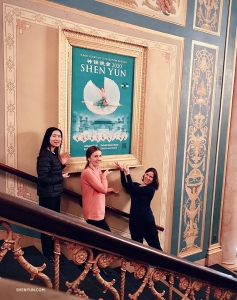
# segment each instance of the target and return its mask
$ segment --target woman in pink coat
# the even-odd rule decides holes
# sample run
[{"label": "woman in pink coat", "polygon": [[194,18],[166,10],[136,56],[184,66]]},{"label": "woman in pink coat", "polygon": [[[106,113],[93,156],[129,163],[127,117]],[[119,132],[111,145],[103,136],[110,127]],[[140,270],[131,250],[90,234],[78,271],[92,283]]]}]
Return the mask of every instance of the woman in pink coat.
[{"label": "woman in pink coat", "polygon": [[96,146],[92,146],[87,149],[86,153],[86,157],[87,161],[85,168],[82,172],[81,177],[82,200],[83,212],[83,216],[87,223],[108,231],[111,231],[105,219],[105,194],[109,192],[118,193],[114,188],[109,188],[108,185],[107,176],[113,171],[106,170],[102,173],[100,169],[100,164],[102,160],[102,154],[100,148]]}]

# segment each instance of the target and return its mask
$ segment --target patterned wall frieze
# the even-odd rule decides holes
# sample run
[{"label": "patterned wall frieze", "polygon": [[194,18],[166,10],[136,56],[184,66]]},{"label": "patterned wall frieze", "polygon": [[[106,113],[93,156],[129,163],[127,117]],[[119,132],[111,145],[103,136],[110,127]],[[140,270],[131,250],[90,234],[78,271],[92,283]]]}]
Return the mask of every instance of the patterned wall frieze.
[{"label": "patterned wall frieze", "polygon": [[[174,43],[172,45],[172,37],[169,35],[161,34],[160,36],[156,33],[151,31],[147,36],[154,38],[148,39],[140,38],[136,36],[128,36],[124,34],[111,32],[111,31],[73,22],[20,7],[8,4],[3,4],[4,39],[4,61],[5,83],[5,124],[6,132],[5,136],[6,142],[6,164],[13,167],[17,168],[17,130],[16,119],[17,115],[16,96],[16,71],[17,67],[16,62],[17,34],[23,34],[27,30],[31,30],[34,24],[51,27],[57,29],[63,28],[91,35],[95,35],[103,38],[114,39],[123,42],[129,42],[139,45],[145,45],[150,49],[155,50],[160,52],[167,64],[169,71],[168,83],[169,89],[167,93],[165,131],[164,155],[163,160],[163,170],[160,172],[162,177],[161,196],[162,194],[160,220],[158,221],[161,226],[165,227],[166,223],[166,214],[169,185],[169,178],[170,160],[172,149],[171,150],[172,124],[174,109],[174,99],[175,79],[178,70],[177,61],[181,60],[177,57],[183,48],[183,38],[173,37]],[[14,176],[7,176],[7,183],[6,192],[24,198],[26,194],[19,193],[18,187],[21,185]],[[163,37],[167,38],[171,42],[161,42]],[[164,243],[164,232],[161,235],[161,243]]]},{"label": "patterned wall frieze", "polygon": [[207,192],[209,165],[209,159],[211,148],[212,124],[214,111],[215,87],[217,64],[218,48],[211,45],[199,43],[194,41],[192,45],[192,61],[190,73],[190,80],[187,125],[185,148],[185,159],[183,171],[183,181],[180,214],[179,241],[179,256],[184,257],[202,251],[204,236],[207,199]]},{"label": "patterned wall frieze", "polygon": [[117,7],[146,16],[179,25],[185,26],[186,22],[187,4],[187,0],[171,0],[163,1],[165,0],[160,1],[148,0],[95,0],[112,6]]},{"label": "patterned wall frieze", "polygon": [[195,0],[194,22],[194,29],[197,30],[201,31],[214,35],[220,36],[221,23],[221,19],[223,11],[223,0],[208,0],[210,1],[202,0]]}]

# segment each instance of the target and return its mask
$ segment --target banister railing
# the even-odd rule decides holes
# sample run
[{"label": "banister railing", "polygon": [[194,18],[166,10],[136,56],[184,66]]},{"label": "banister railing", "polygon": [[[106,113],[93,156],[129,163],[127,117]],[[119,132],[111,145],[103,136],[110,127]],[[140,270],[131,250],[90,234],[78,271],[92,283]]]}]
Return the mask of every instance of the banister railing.
[{"label": "banister railing", "polygon": [[[177,257],[142,244],[106,231],[91,226],[84,222],[68,216],[52,211],[25,200],[6,194],[0,192],[0,217],[16,223],[24,225],[38,231],[48,232],[55,237],[64,238],[92,247],[102,249],[112,254],[118,255],[127,259],[158,267],[168,271],[170,276],[176,276],[180,282],[186,279],[189,285],[183,288],[188,290],[192,289],[196,292],[192,279],[195,277],[197,283],[202,287],[207,289],[206,295],[210,294],[210,289],[212,286],[218,290],[218,286],[222,287],[223,294],[225,289],[230,289],[229,293],[237,297],[237,279],[228,275],[218,272]],[[211,298],[214,299],[221,299],[219,298]],[[170,282],[171,289],[172,282]]]},{"label": "banister railing", "polygon": [[[0,170],[2,170],[9,173],[27,180],[31,182],[37,183],[37,177],[34,176],[27,173],[14,168],[6,165],[2,163],[0,163]],[[106,205],[106,210],[118,215],[129,219],[130,215],[130,214],[108,205]],[[79,194],[75,192],[65,188],[64,187],[63,192],[64,194],[73,198],[76,198],[79,203],[81,202],[81,200],[82,196]],[[160,231],[164,231],[164,229],[162,226],[158,225],[156,225],[157,229]]]}]

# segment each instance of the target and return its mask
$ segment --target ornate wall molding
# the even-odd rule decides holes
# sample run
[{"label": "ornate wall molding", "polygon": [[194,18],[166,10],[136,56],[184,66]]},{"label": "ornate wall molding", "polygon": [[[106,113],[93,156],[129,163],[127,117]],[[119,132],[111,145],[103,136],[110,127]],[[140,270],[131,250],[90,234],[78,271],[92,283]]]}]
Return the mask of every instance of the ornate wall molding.
[{"label": "ornate wall molding", "polygon": [[183,173],[183,185],[182,190],[180,211],[179,244],[179,256],[184,257],[202,251],[204,238],[207,202],[207,192],[209,168],[209,160],[211,149],[212,125],[214,112],[215,94],[215,87],[217,68],[218,47],[193,41],[192,48],[192,62],[190,72],[191,76],[190,79],[187,123],[185,147]]}]

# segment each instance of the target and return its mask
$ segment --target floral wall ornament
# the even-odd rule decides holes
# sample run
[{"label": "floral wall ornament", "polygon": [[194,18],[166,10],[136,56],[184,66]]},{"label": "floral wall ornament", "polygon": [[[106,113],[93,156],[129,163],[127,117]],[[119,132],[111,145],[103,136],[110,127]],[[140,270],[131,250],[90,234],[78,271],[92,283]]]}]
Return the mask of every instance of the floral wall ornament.
[{"label": "floral wall ornament", "polygon": [[31,27],[31,26],[30,24],[26,24],[28,23],[24,20],[16,19],[17,25],[17,29],[18,29],[20,34],[23,34],[23,31]]},{"label": "floral wall ornament", "polygon": [[130,0],[95,0],[112,6],[118,7],[153,18],[160,19],[164,21],[174,23],[185,27],[186,20],[187,6],[187,0]]},{"label": "floral wall ornament", "polygon": [[177,1],[177,5],[179,8],[180,4],[180,0],[176,1],[177,0],[167,0],[169,1],[161,0],[157,0],[155,4],[155,5],[149,0],[144,0],[142,4],[148,7],[153,10],[161,12],[166,15],[168,16],[170,14],[176,14],[176,10],[174,5]]},{"label": "floral wall ornament", "polygon": [[220,27],[222,11],[223,0],[196,0],[195,10],[194,27],[195,29],[207,32],[213,34],[221,35],[220,34]]},{"label": "floral wall ornament", "polygon": [[18,186],[17,196],[22,197],[27,199],[31,199],[31,195],[28,190],[27,187],[25,187],[23,183],[19,183],[21,184]]}]

